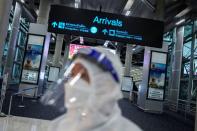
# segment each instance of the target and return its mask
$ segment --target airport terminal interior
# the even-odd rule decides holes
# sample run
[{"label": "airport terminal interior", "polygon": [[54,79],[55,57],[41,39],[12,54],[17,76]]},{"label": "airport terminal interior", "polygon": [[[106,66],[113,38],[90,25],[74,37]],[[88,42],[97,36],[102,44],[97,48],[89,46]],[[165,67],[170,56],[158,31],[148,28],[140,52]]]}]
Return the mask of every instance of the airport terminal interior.
[{"label": "airport terminal interior", "polygon": [[[197,0],[0,0],[0,106],[0,131],[118,131],[197,131],[197,115],[196,108],[197,86]],[[94,84],[90,83],[94,80]]]}]

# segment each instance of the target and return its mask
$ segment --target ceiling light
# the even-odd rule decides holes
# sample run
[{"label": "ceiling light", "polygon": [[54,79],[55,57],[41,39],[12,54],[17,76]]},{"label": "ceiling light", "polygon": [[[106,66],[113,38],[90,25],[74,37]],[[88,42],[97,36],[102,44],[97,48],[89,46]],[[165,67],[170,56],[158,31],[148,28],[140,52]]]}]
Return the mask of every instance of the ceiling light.
[{"label": "ceiling light", "polygon": [[110,41],[106,40],[104,44],[104,47],[108,47],[108,45]]},{"label": "ceiling light", "polygon": [[25,3],[25,0],[21,0],[22,3]]},{"label": "ceiling light", "polygon": [[80,37],[80,44],[84,44],[84,38],[82,37]]},{"label": "ceiling light", "polygon": [[176,21],[176,25],[179,25],[185,22],[185,19],[182,19],[177,22]]},{"label": "ceiling light", "polygon": [[175,18],[179,18],[185,15],[191,11],[192,9],[193,8],[189,7],[185,9],[176,15]]},{"label": "ceiling light", "polygon": [[125,6],[124,9],[125,10],[129,10],[132,6],[134,2],[134,0],[128,0],[128,1]]},{"label": "ceiling light", "polygon": [[79,4],[77,3],[75,3],[75,8],[79,8]]},{"label": "ceiling light", "polygon": [[126,11],[125,16],[129,16],[131,12],[132,11]]},{"label": "ceiling light", "polygon": [[37,16],[39,14],[39,10],[37,8],[36,12]]},{"label": "ceiling light", "polygon": [[137,49],[134,48],[131,50],[135,51]]}]

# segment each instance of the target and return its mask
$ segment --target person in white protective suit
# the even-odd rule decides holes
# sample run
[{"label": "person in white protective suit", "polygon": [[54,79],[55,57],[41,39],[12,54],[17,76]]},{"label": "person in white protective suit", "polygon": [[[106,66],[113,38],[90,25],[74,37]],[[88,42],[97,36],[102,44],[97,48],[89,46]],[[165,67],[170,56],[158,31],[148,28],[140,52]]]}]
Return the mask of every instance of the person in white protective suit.
[{"label": "person in white protective suit", "polygon": [[[62,84],[62,81],[65,91],[65,106],[67,109],[67,113],[60,117],[52,121],[49,127],[49,131],[142,131],[136,125],[122,116],[117,102],[122,96],[120,89],[121,70],[122,68],[121,63],[118,57],[105,49],[100,47],[95,47],[97,48],[83,49],[79,50],[78,54],[69,68],[64,74],[65,78],[69,73],[71,77],[68,81],[64,82],[64,80],[59,79],[57,83]],[[48,103],[52,103],[55,101],[51,101]]]}]

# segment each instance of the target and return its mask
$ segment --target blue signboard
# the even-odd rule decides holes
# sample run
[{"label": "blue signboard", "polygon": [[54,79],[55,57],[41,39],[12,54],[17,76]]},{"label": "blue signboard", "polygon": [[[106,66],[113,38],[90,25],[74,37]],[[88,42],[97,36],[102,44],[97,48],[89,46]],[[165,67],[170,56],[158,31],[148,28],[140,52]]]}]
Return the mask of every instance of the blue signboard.
[{"label": "blue signboard", "polygon": [[161,48],[163,39],[164,22],[147,19],[142,18],[128,17],[121,15],[112,14],[103,12],[93,11],[82,9],[78,9],[57,5],[52,5],[51,7],[48,24],[48,31],[61,34],[68,34],[72,35],[88,37],[92,38],[108,40],[120,42],[125,43],[137,44],[138,45],[154,47]]}]

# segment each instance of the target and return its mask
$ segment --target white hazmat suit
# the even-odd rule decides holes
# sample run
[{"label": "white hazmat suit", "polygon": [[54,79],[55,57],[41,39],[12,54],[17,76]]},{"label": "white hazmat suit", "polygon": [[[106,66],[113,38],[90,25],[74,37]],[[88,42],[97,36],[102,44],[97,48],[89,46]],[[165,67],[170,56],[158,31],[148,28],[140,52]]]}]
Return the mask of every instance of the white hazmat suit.
[{"label": "white hazmat suit", "polygon": [[[133,123],[122,116],[117,102],[122,96],[120,89],[120,82],[115,81],[111,73],[105,71],[97,64],[89,60],[81,57],[75,59],[72,65],[79,63],[86,69],[90,79],[89,83],[84,80],[80,78],[80,73],[75,80],[74,85],[72,80],[64,84],[65,92],[65,105],[68,110],[66,114],[52,121],[49,128],[49,131],[140,131],[140,129]],[[99,52],[110,60],[115,70],[118,75],[119,81],[121,77],[120,75],[122,67],[119,58],[115,55],[108,51],[103,48],[92,48]],[[67,84],[71,82],[72,84]]]}]

